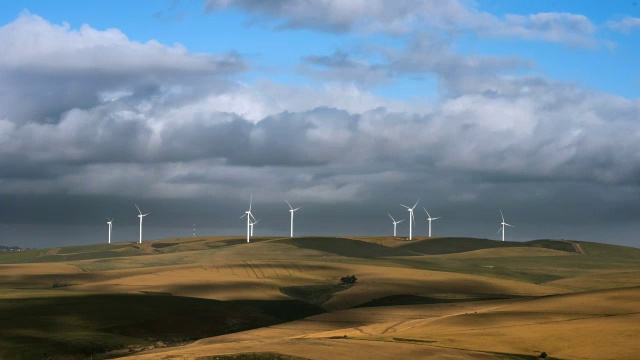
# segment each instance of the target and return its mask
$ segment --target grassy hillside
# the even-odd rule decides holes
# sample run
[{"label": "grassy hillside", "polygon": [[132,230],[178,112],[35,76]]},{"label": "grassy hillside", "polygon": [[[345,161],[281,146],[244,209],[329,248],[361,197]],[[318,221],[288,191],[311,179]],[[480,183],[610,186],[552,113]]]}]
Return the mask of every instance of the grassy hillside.
[{"label": "grassy hillside", "polygon": [[158,342],[169,344],[277,324],[321,313],[320,308],[296,300],[264,301],[221,301],[171,296],[163,294],[135,295],[125,294],[62,294],[45,298],[7,299],[0,299],[0,359],[32,359],[69,354],[81,357],[121,348],[157,346]]},{"label": "grassy hillside", "polygon": [[465,252],[483,249],[500,248],[526,247],[537,248],[544,248],[568,252],[575,252],[573,245],[569,242],[549,240],[537,240],[525,242],[500,241],[484,239],[470,238],[435,238],[424,241],[415,242],[402,246],[402,249],[426,255],[435,255],[457,253]]},{"label": "grassy hillside", "polygon": [[[527,324],[539,318],[513,306],[513,319],[498,313],[465,318],[463,313],[538,299],[550,309],[574,300],[560,295],[600,289],[640,289],[640,249],[588,242],[544,240],[509,242],[469,238],[418,238],[411,241],[388,237],[331,238],[321,237],[288,238],[256,237],[248,245],[243,237],[201,237],[130,243],[101,244],[0,254],[0,358],[30,359],[56,356],[79,359],[115,348],[125,352],[175,344],[215,336],[228,344],[253,339],[264,330],[276,341],[273,347],[257,342],[241,352],[229,345],[212,352],[196,350],[192,359],[244,352],[249,356],[292,356],[315,359],[308,351],[328,347],[338,359],[342,353],[365,353],[368,358],[388,358],[403,354],[406,358],[443,357],[466,359],[525,358],[546,347],[521,348],[499,333],[487,332],[502,342],[499,347],[484,347],[462,335],[450,336],[455,345],[448,345],[448,337],[438,336],[439,346],[431,345],[435,340],[407,330],[441,317],[445,328],[464,333],[484,322]],[[289,331],[282,327],[274,333],[264,327],[320,313],[324,309],[336,314],[337,319],[324,315],[296,322]],[[540,321],[563,321],[574,315],[561,313],[572,307],[564,305],[554,314],[539,316]],[[612,323],[610,332],[640,330],[627,320]],[[359,281],[351,286],[339,285],[339,278],[354,273]],[[596,299],[623,305],[617,293]],[[360,327],[372,325],[365,348]],[[306,334],[320,343],[293,340]],[[606,309],[595,309],[597,317],[611,312]]]}]

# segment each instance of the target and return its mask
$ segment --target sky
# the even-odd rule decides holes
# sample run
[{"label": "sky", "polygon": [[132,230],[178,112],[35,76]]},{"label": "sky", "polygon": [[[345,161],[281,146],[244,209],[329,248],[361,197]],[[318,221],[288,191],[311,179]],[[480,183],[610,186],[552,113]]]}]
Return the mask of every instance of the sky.
[{"label": "sky", "polygon": [[[143,240],[191,236],[195,224],[197,235],[244,235],[246,223],[241,218],[252,196],[256,235],[287,236],[290,227],[287,200],[296,207],[295,234],[300,236],[391,235],[394,227],[389,216],[406,220],[409,214],[400,204],[412,206],[418,199],[415,235],[427,235],[426,211],[441,218],[433,223],[433,236],[469,236],[499,240],[500,209],[513,228],[507,228],[507,240],[570,239],[640,246],[640,7],[638,1],[554,0],[527,1],[343,0],[203,0],[61,2],[18,1],[0,2],[0,206],[0,244],[41,248],[107,242],[107,218],[114,218],[112,239],[116,242],[138,240],[137,205],[145,212]],[[398,225],[398,235],[408,236],[408,220]]]}]

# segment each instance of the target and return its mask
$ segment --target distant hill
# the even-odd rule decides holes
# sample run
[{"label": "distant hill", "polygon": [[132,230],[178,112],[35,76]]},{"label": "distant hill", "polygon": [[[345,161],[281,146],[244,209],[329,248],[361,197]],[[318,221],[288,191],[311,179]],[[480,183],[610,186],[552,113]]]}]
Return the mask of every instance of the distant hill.
[{"label": "distant hill", "polygon": [[12,252],[23,251],[23,249],[19,247],[15,246],[1,246],[0,244],[0,252]]},{"label": "distant hill", "polygon": [[311,249],[348,257],[363,258],[371,258],[409,256],[452,254],[484,249],[522,247],[543,248],[573,253],[577,252],[573,242],[554,240],[536,240],[524,242],[500,241],[486,239],[453,237],[448,237],[409,241],[399,246],[389,247],[371,242],[342,238],[334,238],[305,237],[280,240],[278,241],[301,248]]},{"label": "distant hill", "polygon": [[575,253],[576,251],[573,243],[568,241],[548,240],[536,240],[524,242],[501,241],[485,239],[469,238],[448,237],[446,238],[436,238],[418,242],[414,242],[401,246],[402,249],[426,255],[435,255],[457,253],[485,249],[496,248],[519,247],[525,247],[544,248]]}]

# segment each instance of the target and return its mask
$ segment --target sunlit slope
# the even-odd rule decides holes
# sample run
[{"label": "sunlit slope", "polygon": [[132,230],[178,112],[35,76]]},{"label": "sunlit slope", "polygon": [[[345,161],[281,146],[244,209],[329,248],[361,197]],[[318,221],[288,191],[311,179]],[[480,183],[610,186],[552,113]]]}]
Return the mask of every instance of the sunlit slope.
[{"label": "sunlit slope", "polygon": [[[427,281],[430,272],[462,274],[482,277],[482,283],[506,280],[539,285],[545,289],[538,293],[561,292],[574,289],[602,288],[617,273],[629,274],[621,285],[635,285],[634,271],[640,271],[640,249],[580,242],[583,254],[555,249],[558,243],[566,244],[573,250],[573,243],[554,241],[536,241],[532,247],[513,246],[495,247],[503,242],[479,239],[441,238],[420,240],[391,247],[369,241],[340,238],[259,238],[248,244],[241,238],[219,238],[171,239],[135,244],[98,245],[44,250],[17,257],[13,254],[0,254],[0,267],[8,266],[0,277],[7,283],[19,283],[36,288],[48,288],[56,281],[64,281],[81,291],[127,292],[154,291],[171,293],[177,295],[224,299],[252,298],[263,299],[288,297],[280,291],[282,287],[325,285],[335,284],[342,275],[357,274],[360,284],[390,282],[390,286],[380,284],[380,289],[393,287],[393,283],[404,284],[408,278],[415,286],[404,287],[406,294],[432,294],[438,291],[451,294],[451,288],[443,288]],[[423,250],[437,248],[442,253],[443,242],[451,247],[447,254],[425,255],[405,249]],[[46,262],[36,267],[28,262],[41,262],[52,258],[59,263],[65,263],[68,273],[60,274],[54,263]],[[480,244],[488,244],[485,249],[457,252],[469,248],[470,242],[475,249]],[[600,285],[589,286],[589,280],[601,279]],[[510,293],[508,286],[496,294]],[[25,265],[2,265],[8,263],[21,263]],[[513,294],[524,293],[514,289]],[[454,293],[471,291],[463,289]]]},{"label": "sunlit slope", "polygon": [[545,351],[550,359],[634,359],[640,350],[636,339],[640,317],[640,287],[633,287],[573,294],[554,295],[542,297],[440,304],[350,309],[320,315],[290,323],[202,340],[191,345],[174,349],[165,349],[133,357],[135,359],[170,359],[179,355],[181,359],[196,359],[200,356],[247,352],[274,352],[314,359],[350,359],[355,354],[372,359],[399,358],[488,359],[533,359]]}]

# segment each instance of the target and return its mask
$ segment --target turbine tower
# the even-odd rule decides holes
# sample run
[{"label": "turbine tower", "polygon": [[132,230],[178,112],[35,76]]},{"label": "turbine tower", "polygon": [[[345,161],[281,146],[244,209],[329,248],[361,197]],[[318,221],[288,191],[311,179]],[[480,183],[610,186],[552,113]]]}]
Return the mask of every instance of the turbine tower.
[{"label": "turbine tower", "polygon": [[285,201],[288,205],[290,208],[291,217],[290,224],[290,236],[292,239],[293,235],[293,224],[294,212],[301,208],[301,207],[294,209],[291,205],[286,199]]},{"label": "turbine tower", "polygon": [[404,220],[404,219],[398,221],[394,221],[396,220],[389,214],[388,214],[389,216],[392,220],[394,227],[394,231],[393,236],[396,237],[396,225]]},{"label": "turbine tower", "polygon": [[108,227],[108,242],[110,245],[111,241],[112,223],[114,219],[108,219],[107,217],[108,223],[107,221]]},{"label": "turbine tower", "polygon": [[438,217],[432,218],[431,217],[427,210],[423,206],[424,211],[426,212],[428,216],[429,228],[429,237],[431,237],[431,224],[432,220],[440,219],[442,217]]},{"label": "turbine tower", "polygon": [[258,223],[260,219],[256,220],[252,222],[250,222],[250,235],[253,236],[253,233],[254,225]]},{"label": "turbine tower", "polygon": [[514,227],[516,227],[505,222],[504,217],[501,210],[500,211],[502,219],[501,227],[499,229],[497,233],[503,232],[502,233],[502,241],[505,241],[505,226]]},{"label": "turbine tower", "polygon": [[140,220],[139,231],[139,242],[141,245],[142,241],[142,227],[143,217],[144,217],[150,214],[151,213],[143,214],[137,205],[138,204],[134,204],[139,212],[139,214],[138,216]]},{"label": "turbine tower", "polygon": [[409,223],[409,240],[412,240],[412,225],[416,224],[415,223],[414,215],[413,211],[414,209],[417,205],[420,199],[417,201],[412,208],[402,204],[400,205],[408,209],[409,213],[410,220]]},{"label": "turbine tower", "polygon": [[251,227],[252,229],[251,223],[251,219],[255,220],[252,213],[251,214],[252,204],[252,194],[250,197],[250,205],[248,211],[246,211],[244,215],[241,216],[241,218],[246,216],[247,218],[247,243],[251,242],[250,241],[250,237],[252,234]]}]

